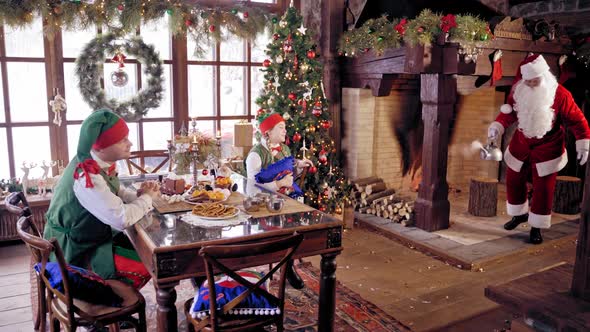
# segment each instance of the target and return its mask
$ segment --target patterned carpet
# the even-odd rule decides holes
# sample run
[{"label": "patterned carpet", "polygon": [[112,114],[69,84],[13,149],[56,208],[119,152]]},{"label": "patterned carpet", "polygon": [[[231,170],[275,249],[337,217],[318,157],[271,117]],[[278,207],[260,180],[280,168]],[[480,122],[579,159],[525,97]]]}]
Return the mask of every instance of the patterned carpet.
[{"label": "patterned carpet", "polygon": [[[409,329],[374,305],[363,299],[357,294],[338,282],[337,288],[336,303],[335,331],[349,332],[360,331],[378,332],[383,331],[409,331]],[[300,332],[317,331],[317,315],[319,284],[319,270],[315,268],[309,263],[304,263],[298,266],[299,275],[304,279],[306,286],[303,290],[296,290],[287,285],[287,298],[285,306],[286,313],[285,318],[285,331],[295,331]],[[176,303],[179,321],[179,331],[186,331],[186,321],[184,316],[183,307],[184,302],[195,295],[190,281],[184,280],[177,288],[177,299]],[[148,331],[156,331],[156,305],[154,288],[151,282],[141,290],[146,299],[147,304],[146,313],[148,321]]]}]

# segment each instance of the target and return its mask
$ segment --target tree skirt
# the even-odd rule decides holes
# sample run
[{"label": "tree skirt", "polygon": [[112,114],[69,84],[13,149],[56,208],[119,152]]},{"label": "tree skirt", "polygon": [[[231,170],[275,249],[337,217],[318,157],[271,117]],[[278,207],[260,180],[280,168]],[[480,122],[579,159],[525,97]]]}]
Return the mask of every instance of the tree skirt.
[{"label": "tree skirt", "polygon": [[[409,331],[409,329],[392,317],[384,312],[373,304],[363,299],[359,295],[338,282],[336,296],[336,304],[335,331],[369,331],[373,332],[386,331]],[[297,267],[300,275],[305,282],[306,286],[303,290],[295,290],[287,284],[285,307],[285,330],[298,332],[317,331],[317,316],[319,285],[319,270],[315,268],[309,263],[303,263]],[[176,305],[178,311],[179,331],[186,331],[187,325],[183,310],[183,304],[188,299],[194,297],[194,290],[189,280],[183,280],[180,285],[176,287],[177,297]],[[155,291],[151,280],[141,291],[146,300],[146,314],[148,322],[148,331],[157,331]],[[276,331],[273,325],[270,331]],[[271,289],[276,285],[271,282]]]}]

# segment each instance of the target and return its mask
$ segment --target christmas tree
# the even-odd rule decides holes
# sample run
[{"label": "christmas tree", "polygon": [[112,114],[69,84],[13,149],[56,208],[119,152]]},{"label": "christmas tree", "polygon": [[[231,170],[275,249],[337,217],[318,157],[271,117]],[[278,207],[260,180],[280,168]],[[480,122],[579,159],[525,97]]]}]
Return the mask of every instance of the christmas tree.
[{"label": "christmas tree", "polygon": [[342,171],[339,167],[333,138],[328,134],[332,124],[322,80],[322,66],[310,31],[304,27],[302,17],[291,4],[280,20],[274,19],[272,41],[267,46],[266,53],[268,57],[263,63],[265,75],[264,89],[261,95],[256,101],[260,108],[257,114],[258,119],[274,111],[282,115],[287,125],[287,144],[296,158],[306,158],[311,160],[315,166],[309,167],[305,179],[305,203],[323,211],[340,213],[343,205],[347,201],[351,186],[345,179]]}]

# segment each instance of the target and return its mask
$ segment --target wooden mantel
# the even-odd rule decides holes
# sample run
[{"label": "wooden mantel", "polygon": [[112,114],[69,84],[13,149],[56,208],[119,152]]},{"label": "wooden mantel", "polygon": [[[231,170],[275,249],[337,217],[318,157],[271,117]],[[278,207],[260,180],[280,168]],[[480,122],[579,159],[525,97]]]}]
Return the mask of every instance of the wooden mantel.
[{"label": "wooden mantel", "polygon": [[[496,38],[483,48],[476,62],[465,63],[459,53],[460,45],[456,43],[444,43],[427,46],[402,47],[395,49],[389,49],[379,56],[370,51],[352,59],[347,59],[343,64],[341,75],[342,87],[359,88],[370,88],[374,96],[386,96],[390,94],[394,81],[401,74],[420,75],[420,97],[422,104],[422,117],[424,124],[424,133],[422,157],[423,178],[415,205],[416,217],[416,226],[427,231],[433,231],[449,228],[450,205],[448,199],[448,185],[446,181],[449,134],[449,126],[457,95],[457,80],[464,78],[470,79],[480,76],[489,76],[491,72],[491,56],[495,50],[503,50],[502,65],[503,73],[514,75],[520,62],[531,52],[543,55],[554,73],[557,73],[558,60],[561,55],[570,53],[567,45],[557,41],[553,42],[519,40]],[[506,76],[496,85],[511,85],[512,77]]]}]

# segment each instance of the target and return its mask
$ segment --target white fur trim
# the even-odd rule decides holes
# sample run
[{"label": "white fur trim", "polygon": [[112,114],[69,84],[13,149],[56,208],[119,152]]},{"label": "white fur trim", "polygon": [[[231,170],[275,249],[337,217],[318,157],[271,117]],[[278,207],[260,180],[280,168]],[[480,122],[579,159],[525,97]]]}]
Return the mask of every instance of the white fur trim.
[{"label": "white fur trim", "polygon": [[546,229],[550,228],[551,224],[551,214],[547,215],[542,215],[536,214],[532,212],[529,212],[528,222],[531,227],[541,228],[542,229]]},{"label": "white fur trim", "polygon": [[496,129],[498,132],[500,137],[504,134],[505,130],[504,126],[499,122],[497,121],[495,121],[491,123],[488,129],[488,130],[492,128]]},{"label": "white fur trim", "polygon": [[520,67],[523,79],[525,80],[529,80],[540,76],[544,73],[550,69],[547,63],[541,54],[533,61],[525,64]]},{"label": "white fur trim", "polygon": [[537,171],[540,177],[544,177],[545,176],[559,171],[566,166],[568,161],[567,152],[564,152],[560,157],[550,160],[542,162],[536,164]]},{"label": "white fur trim", "polygon": [[584,150],[586,151],[590,150],[590,139],[581,139],[575,141],[576,147],[576,151],[580,150]]},{"label": "white fur trim", "polygon": [[529,206],[528,199],[525,203],[517,205],[514,205],[507,202],[506,204],[507,206],[507,214],[511,216],[519,216],[525,214],[530,211],[529,210]]},{"label": "white fur trim", "polygon": [[504,160],[507,166],[511,169],[516,172],[520,172],[521,169],[524,162],[519,160],[510,153],[509,148],[507,148],[504,154]]},{"label": "white fur trim", "polygon": [[509,104],[503,104],[500,108],[501,113],[508,114],[509,114],[513,111],[513,107]]}]

